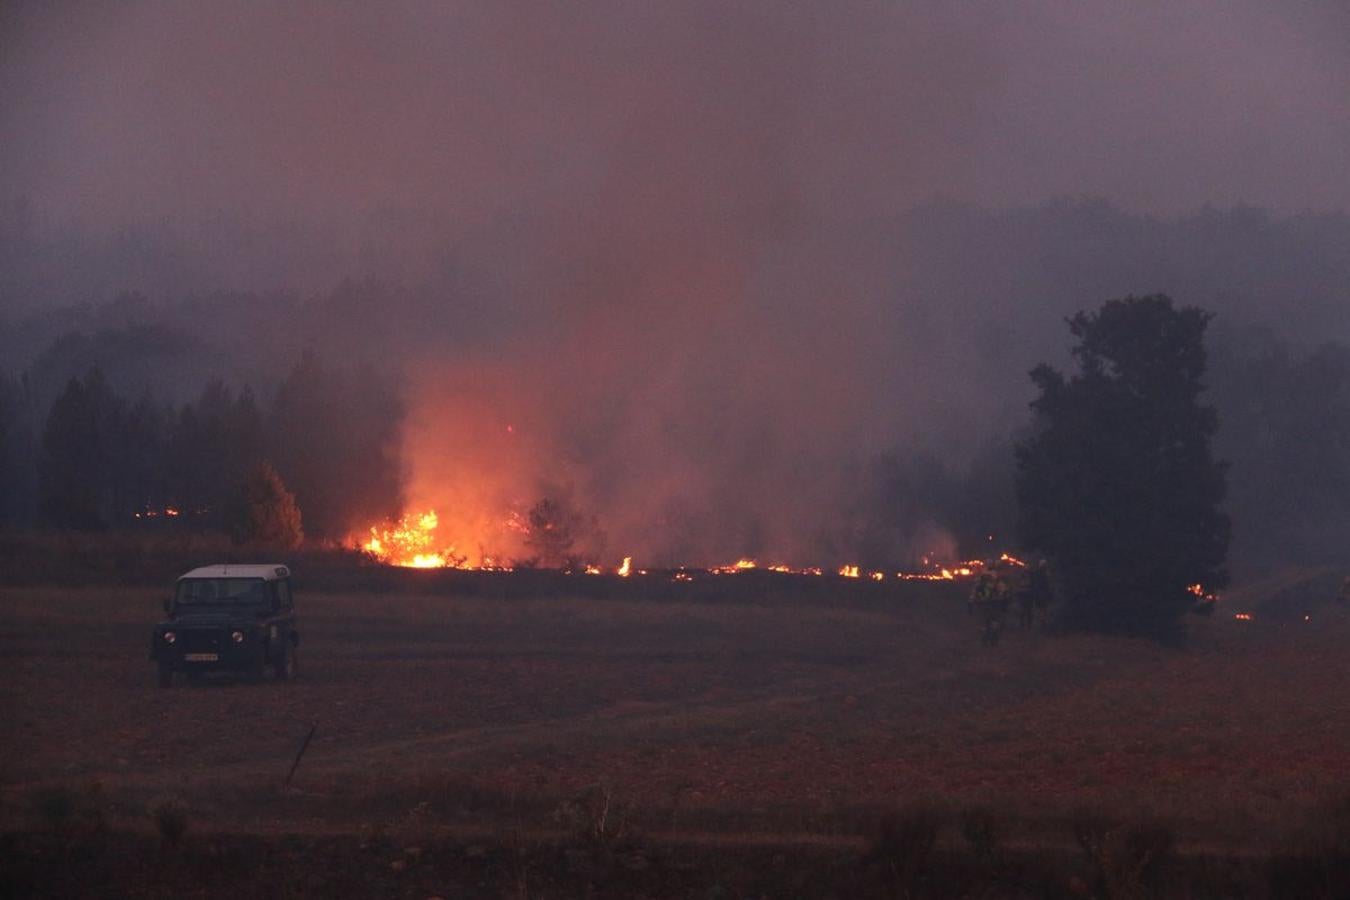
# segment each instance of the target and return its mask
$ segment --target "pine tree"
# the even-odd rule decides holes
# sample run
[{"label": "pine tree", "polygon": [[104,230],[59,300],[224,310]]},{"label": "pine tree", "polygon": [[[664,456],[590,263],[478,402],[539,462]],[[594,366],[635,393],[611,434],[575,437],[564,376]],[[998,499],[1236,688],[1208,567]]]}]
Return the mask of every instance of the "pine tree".
[{"label": "pine tree", "polygon": [[248,543],[284,549],[294,549],[302,543],[304,537],[300,512],[294,498],[271,465],[264,461],[254,468],[241,487],[237,501],[231,515],[231,535],[237,543]]},{"label": "pine tree", "polygon": [[1195,604],[1194,584],[1209,592],[1226,584],[1224,564],[1230,533],[1229,520],[1220,507],[1226,490],[1226,466],[1213,460],[1210,442],[1217,429],[1217,412],[1201,400],[1206,359],[1203,337],[1211,315],[1196,308],[1176,309],[1165,295],[1108,301],[1097,313],[1079,313],[1067,323],[1078,342],[1072,351],[1079,371],[1070,378],[1044,364],[1031,373],[1041,395],[1031,404],[1035,414],[1034,435],[1017,447],[1020,529],[1023,545],[1050,558],[1065,602],[1059,621],[1068,628],[1167,637],[1177,634],[1182,615]]}]

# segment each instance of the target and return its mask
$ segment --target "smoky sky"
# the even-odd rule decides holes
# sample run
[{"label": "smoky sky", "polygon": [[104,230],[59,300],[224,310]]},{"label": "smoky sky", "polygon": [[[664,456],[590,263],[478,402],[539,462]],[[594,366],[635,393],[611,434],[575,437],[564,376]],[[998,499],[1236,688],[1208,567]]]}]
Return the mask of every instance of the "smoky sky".
[{"label": "smoky sky", "polygon": [[[42,222],[110,231],[152,222],[230,265],[209,267],[201,293],[235,284],[308,291],[336,281],[353,258],[404,284],[438,285],[433,313],[410,341],[378,349],[401,358],[409,380],[410,497],[471,518],[487,506],[517,505],[558,484],[599,514],[616,550],[697,562],[765,552],[812,562],[826,519],[849,532],[850,472],[897,445],[973,447],[986,426],[1020,417],[1027,388],[1010,391],[1040,349],[976,302],[952,303],[913,277],[927,246],[886,225],[907,210],[939,199],[997,209],[1090,195],[1138,213],[1174,216],[1208,205],[1252,204],[1282,213],[1350,208],[1350,8],[1339,2],[1234,2],[981,4],[792,2],[586,3],[8,3],[0,17],[0,201],[21,202]],[[213,241],[215,219],[255,223],[269,235],[265,286],[240,275],[254,258]],[[1135,275],[1101,283],[1120,292],[1168,290],[1170,285]],[[332,258],[306,250],[314,233],[348,247]],[[983,266],[978,248],[950,248],[956,266]],[[992,356],[1007,366],[997,379],[976,371]]]},{"label": "smoky sky", "polygon": [[1340,209],[1350,204],[1346,165],[1350,136],[1350,8],[1336,1],[1275,4],[1231,2],[947,4],[933,3],[172,3],[9,3],[3,20],[4,189],[54,213],[108,222],[221,209],[259,215],[330,215],[386,205],[444,209],[461,222],[607,191],[642,192],[650,205],[694,206],[779,219],[787,207],[884,212],[903,202],[941,194],[988,205],[1033,202],[1058,194],[1102,196],[1130,209],[1173,213],[1203,204],[1243,202],[1279,209]]}]

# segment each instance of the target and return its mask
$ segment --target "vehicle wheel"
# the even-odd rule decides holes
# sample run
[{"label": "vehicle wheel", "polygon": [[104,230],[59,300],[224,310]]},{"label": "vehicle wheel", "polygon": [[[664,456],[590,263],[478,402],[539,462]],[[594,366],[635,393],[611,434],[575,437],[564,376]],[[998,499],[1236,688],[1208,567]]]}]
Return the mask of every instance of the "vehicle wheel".
[{"label": "vehicle wheel", "polygon": [[171,666],[162,663],[158,665],[157,674],[157,683],[160,688],[168,688],[172,687],[173,681],[173,670]]},{"label": "vehicle wheel", "polygon": [[277,681],[286,681],[293,680],[297,673],[297,647],[288,641],[282,644],[284,649],[280,656],[273,664],[274,675]]}]

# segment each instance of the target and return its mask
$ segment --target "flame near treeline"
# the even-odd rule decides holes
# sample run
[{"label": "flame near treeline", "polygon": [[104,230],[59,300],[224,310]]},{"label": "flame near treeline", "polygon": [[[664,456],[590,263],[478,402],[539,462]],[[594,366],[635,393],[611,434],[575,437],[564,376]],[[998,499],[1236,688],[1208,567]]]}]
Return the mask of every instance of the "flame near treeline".
[{"label": "flame near treeline", "polygon": [[[535,567],[535,562],[481,555],[471,562],[470,555],[440,541],[437,533],[441,520],[433,509],[422,513],[406,515],[395,522],[370,527],[368,534],[357,541],[359,548],[387,565],[414,568],[449,568],[480,571],[511,571],[516,568]],[[828,568],[816,567],[794,568],[782,563],[763,564],[754,559],[741,558],[732,563],[707,568],[679,567],[669,571],[675,580],[689,580],[694,572],[727,575],[756,570],[805,576],[822,576],[828,573],[847,578],[881,581],[891,578],[909,580],[954,580],[973,577],[992,565],[982,560],[947,562],[925,555],[922,570],[906,572],[867,570],[853,563]],[[650,574],[651,570],[635,567],[631,556],[608,565],[598,560],[563,565],[561,570],[586,575],[610,574],[625,577]],[[1024,561],[1004,552],[994,563],[1002,567],[1025,568]],[[528,533],[529,526],[514,514],[509,523],[510,528]]]},{"label": "flame near treeline", "polygon": [[[562,565],[561,572],[586,576],[667,577],[676,582],[692,582],[697,575],[725,576],[757,571],[799,576],[826,576],[875,581],[970,581],[989,571],[1002,576],[1029,569],[1027,561],[1003,551],[996,558],[945,562],[930,554],[921,558],[921,567],[914,571],[869,570],[852,563],[829,568],[817,567],[794,568],[782,563],[762,563],[754,559],[741,558],[732,563],[704,568],[684,566],[655,569],[637,567],[630,555],[608,565],[598,560]],[[476,571],[512,572],[517,568],[535,568],[535,561],[506,560],[484,555],[475,562],[452,546],[442,546],[437,536],[440,520],[434,509],[422,513],[403,516],[396,522],[370,527],[368,535],[356,542],[362,550],[385,565],[423,569],[449,568]],[[1197,583],[1186,588],[1202,604],[1215,605],[1220,597]],[[519,515],[513,513],[508,522],[508,529],[528,534],[529,526]],[[1254,618],[1250,612],[1240,611],[1233,616],[1237,621],[1250,622]]]}]

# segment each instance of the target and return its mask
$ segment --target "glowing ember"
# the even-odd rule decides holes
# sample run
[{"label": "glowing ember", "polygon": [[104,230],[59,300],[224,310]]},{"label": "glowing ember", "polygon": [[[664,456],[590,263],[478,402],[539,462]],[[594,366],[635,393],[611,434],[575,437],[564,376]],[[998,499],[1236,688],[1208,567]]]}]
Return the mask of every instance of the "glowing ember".
[{"label": "glowing ember", "polygon": [[1212,605],[1218,603],[1219,597],[1216,593],[1207,591],[1201,584],[1197,583],[1188,586],[1186,590],[1204,604]]},{"label": "glowing ember", "polygon": [[1241,621],[1251,621],[1254,617],[1249,613],[1243,612],[1239,612],[1234,615],[1234,619]]},{"label": "glowing ember", "polygon": [[849,578],[860,578],[860,568],[856,565],[843,565],[838,571],[838,575]]},{"label": "glowing ember", "polygon": [[174,507],[166,507],[161,510],[157,510],[152,508],[147,508],[140,512],[133,513],[133,517],[139,519],[149,519],[161,517],[176,518],[181,515],[180,510]]},{"label": "glowing ember", "polygon": [[598,575],[602,574],[602,569],[597,565],[587,565],[584,570],[586,575]]}]

